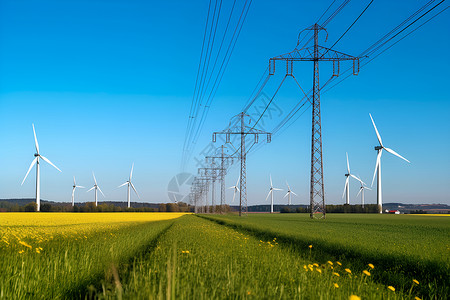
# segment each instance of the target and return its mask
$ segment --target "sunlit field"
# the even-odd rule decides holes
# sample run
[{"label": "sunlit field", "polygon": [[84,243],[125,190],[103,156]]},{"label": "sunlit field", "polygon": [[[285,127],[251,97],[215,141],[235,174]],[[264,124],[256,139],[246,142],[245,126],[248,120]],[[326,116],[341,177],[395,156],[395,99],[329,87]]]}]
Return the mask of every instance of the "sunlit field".
[{"label": "sunlit field", "polygon": [[58,213],[5,213],[0,215],[0,249],[1,253],[0,262],[0,297],[14,299],[27,297],[47,299],[56,298],[64,298],[86,294],[86,288],[97,281],[99,277],[104,277],[104,273],[118,262],[128,258],[138,251],[149,246],[158,235],[172,224],[174,219],[184,214],[176,213],[88,213],[84,214]]},{"label": "sunlit field", "polygon": [[66,299],[70,298],[137,299],[349,299],[353,296],[363,299],[447,299],[449,295],[450,261],[450,218],[430,216],[329,214],[326,220],[311,220],[307,214],[252,214],[241,218],[235,215],[199,215],[174,213],[0,213],[0,298]]}]

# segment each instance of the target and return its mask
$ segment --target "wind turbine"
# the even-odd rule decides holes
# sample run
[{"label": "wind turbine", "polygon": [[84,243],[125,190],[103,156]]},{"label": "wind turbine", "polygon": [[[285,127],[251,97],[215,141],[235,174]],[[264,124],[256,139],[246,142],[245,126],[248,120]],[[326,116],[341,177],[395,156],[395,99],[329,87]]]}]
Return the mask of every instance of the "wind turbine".
[{"label": "wind turbine", "polygon": [[238,179],[235,186],[230,187],[227,189],[234,189],[232,204],[234,202],[235,198],[237,192],[241,192],[240,191],[238,187],[239,182],[240,178],[240,176],[238,176]]},{"label": "wind turbine", "polygon": [[296,193],[291,190],[289,185],[287,181],[286,180],[287,187],[288,185],[288,190],[286,194],[283,198],[286,198],[284,197],[288,196],[288,205],[291,205],[291,194],[296,195],[294,196],[299,196]]},{"label": "wind turbine", "polygon": [[96,179],[94,173],[95,172],[93,172],[94,186],[87,191],[88,192],[94,189],[95,189],[95,206],[97,206],[97,190],[99,190],[104,197],[105,197],[105,196],[98,185],[96,181]]},{"label": "wind turbine", "polygon": [[75,189],[78,188],[83,188],[85,187],[76,185],[75,177],[73,177],[73,184],[72,199],[71,197],[72,201],[72,206],[74,206],[74,197]]},{"label": "wind turbine", "polygon": [[134,163],[133,162],[130,174],[129,180],[117,187],[121,187],[125,185],[128,185],[127,198],[128,208],[130,208],[130,185],[140,200],[140,197],[134,186],[132,182],[131,183],[132,176],[134,165]]},{"label": "wind turbine", "polygon": [[345,194],[346,198],[346,205],[349,205],[349,181],[350,177],[351,177],[359,181],[361,181],[360,179],[352,174],[351,174],[350,170],[348,157],[348,153],[346,153],[347,163],[347,173],[345,174],[346,178],[344,190],[342,197],[343,199]]},{"label": "wind turbine", "polygon": [[40,211],[40,158],[41,158],[59,171],[62,172],[62,171],[46,158],[39,153],[39,147],[36,135],[35,130],[34,124],[32,124],[35,142],[36,152],[34,155],[35,157],[30,166],[21,184],[22,186],[33,166],[36,164],[36,197],[37,211]]},{"label": "wind turbine", "polygon": [[369,114],[372,122],[379,142],[379,146],[375,146],[374,148],[377,152],[377,157],[375,169],[371,186],[373,186],[374,181],[375,177],[375,174],[377,174],[377,198],[378,212],[382,214],[382,196],[381,173],[381,157],[383,149],[392,154],[410,163],[410,161],[400,155],[393,150],[384,146],[380,135],[378,131],[374,121],[370,113]]},{"label": "wind turbine", "polygon": [[366,187],[364,182],[361,180],[360,179],[360,183],[361,185],[359,191],[356,197],[358,197],[360,193],[361,195],[361,203],[363,209],[364,207],[364,190],[371,190],[370,188]]},{"label": "wind turbine", "polygon": [[279,190],[280,192],[282,189],[275,188],[273,187],[271,175],[270,176],[270,184],[271,184],[269,192],[266,198],[266,202],[269,196],[271,196],[271,211],[269,212],[273,213],[273,191]]}]

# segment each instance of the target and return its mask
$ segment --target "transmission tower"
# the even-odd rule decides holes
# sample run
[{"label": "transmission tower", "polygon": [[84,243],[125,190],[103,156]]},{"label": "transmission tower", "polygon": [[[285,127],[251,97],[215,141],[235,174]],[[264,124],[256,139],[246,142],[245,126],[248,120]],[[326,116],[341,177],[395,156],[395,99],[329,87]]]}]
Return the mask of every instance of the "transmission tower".
[{"label": "transmission tower", "polygon": [[216,142],[216,134],[224,134],[226,137],[226,143],[230,143],[231,139],[230,138],[231,135],[240,135],[240,153],[239,158],[241,163],[240,174],[240,193],[239,212],[239,216],[242,216],[243,213],[246,214],[248,209],[247,206],[246,176],[246,135],[254,135],[254,143],[258,143],[259,138],[258,138],[261,133],[267,136],[267,142],[269,143],[271,140],[271,134],[254,128],[247,125],[246,124],[245,118],[249,118],[249,124],[251,120],[249,116],[243,112],[241,113],[234,117],[234,118],[238,117],[240,126],[229,127],[227,130],[220,132],[213,132],[213,142]]},{"label": "transmission tower", "polygon": [[293,76],[293,61],[313,61],[314,65],[313,70],[313,82],[312,97],[309,97],[312,107],[312,125],[311,148],[311,169],[310,192],[310,217],[313,218],[319,213],[325,219],[326,212],[324,192],[323,169],[322,141],[321,128],[320,97],[319,72],[319,61],[333,61],[333,72],[332,76],[339,76],[339,62],[348,60],[353,61],[353,75],[357,75],[359,71],[359,58],[318,45],[319,33],[322,30],[326,32],[326,29],[316,24],[304,30],[313,31],[314,39],[314,45],[309,47],[304,47],[297,49],[289,53],[274,57],[269,60],[269,74],[273,75],[275,71],[275,61],[281,60],[286,62],[286,75]]},{"label": "transmission tower", "polygon": [[218,162],[220,162],[219,173],[219,177],[221,185],[221,195],[220,206],[222,209],[224,204],[225,206],[225,177],[227,172],[227,168],[234,163],[234,157],[231,156],[225,153],[226,145],[221,145],[217,150],[215,156],[207,156],[206,158],[206,162],[211,164],[212,167],[217,166]]}]

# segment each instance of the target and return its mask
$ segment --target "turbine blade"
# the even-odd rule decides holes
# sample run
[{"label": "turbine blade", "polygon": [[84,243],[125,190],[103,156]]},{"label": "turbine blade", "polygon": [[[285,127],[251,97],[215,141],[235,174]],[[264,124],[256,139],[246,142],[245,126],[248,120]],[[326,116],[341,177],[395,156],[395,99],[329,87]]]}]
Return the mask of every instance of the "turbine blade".
[{"label": "turbine blade", "polygon": [[349,177],[346,178],[346,179],[343,193],[342,198],[343,199],[345,195],[345,193],[348,187]]},{"label": "turbine blade", "polygon": [[271,187],[273,187],[271,175],[270,173],[270,183]]},{"label": "turbine blade", "polygon": [[268,197],[269,199],[270,193],[273,191],[271,190],[270,189],[269,193],[268,193],[266,198],[265,201],[267,201]]},{"label": "turbine blade", "polygon": [[232,189],[236,188],[236,186],[232,186],[227,189]]},{"label": "turbine blade", "polygon": [[236,189],[236,190],[240,192],[240,190],[237,186]]},{"label": "turbine blade", "polygon": [[39,156],[45,161],[51,165],[59,171],[62,172],[58,167],[55,166],[57,165],[55,165],[49,160],[45,157],[41,155]]},{"label": "turbine blade", "polygon": [[30,165],[30,166],[21,184],[22,186],[24,182],[32,168],[35,164],[37,160],[37,157],[35,157],[35,158]]},{"label": "turbine blade", "polygon": [[390,153],[408,162],[409,164],[410,162],[410,161],[403,157],[393,150],[389,148],[385,147],[384,148],[385,150]]},{"label": "turbine blade", "polygon": [[106,196],[104,194],[98,185],[97,186],[98,190],[99,190],[104,197]]},{"label": "turbine blade", "polygon": [[35,145],[37,153],[38,155],[39,153],[39,147],[36,135],[35,130],[34,124],[32,124],[34,137],[35,141]]},{"label": "turbine blade", "polygon": [[73,187],[72,195],[71,199],[73,203],[74,197],[75,187],[74,189]]},{"label": "turbine blade", "polygon": [[346,151],[347,165],[347,169],[349,174],[350,174],[350,170],[348,157],[348,153]]},{"label": "turbine blade", "polygon": [[283,198],[284,198],[289,195],[289,192],[287,192]]},{"label": "turbine blade", "polygon": [[367,187],[363,187],[363,188],[369,190],[373,190]]},{"label": "turbine blade", "polygon": [[288,185],[288,190],[290,190],[290,187],[287,181],[286,180],[287,187]]},{"label": "turbine blade", "polygon": [[88,192],[94,189],[95,187],[94,185],[93,187],[86,191],[87,192]]},{"label": "turbine blade", "polygon": [[293,195],[298,196],[295,192],[291,191],[291,192]]},{"label": "turbine blade", "polygon": [[133,162],[132,166],[129,179],[131,182],[133,170],[134,166],[134,164]]},{"label": "turbine blade", "polygon": [[236,190],[234,190],[232,203],[234,203],[235,198],[236,194]]},{"label": "turbine blade", "polygon": [[357,193],[356,197],[358,197],[361,192],[363,189],[364,188],[360,188],[359,192]]},{"label": "turbine blade", "polygon": [[78,188],[86,188],[83,186],[75,186]]},{"label": "turbine blade", "polygon": [[282,191],[284,189],[274,188],[273,189],[273,190]]},{"label": "turbine blade", "polygon": [[376,132],[377,137],[380,144],[380,146],[382,146],[383,148],[382,140],[380,135],[378,131],[374,121],[370,113],[369,114],[369,115],[373,124],[374,128]]},{"label": "turbine blade", "polygon": [[121,187],[128,184],[128,181],[118,186],[119,189]]},{"label": "turbine blade", "polygon": [[240,175],[239,174],[238,179],[235,186],[237,186],[235,187],[239,186]]},{"label": "turbine blade", "polygon": [[96,186],[97,184],[94,172],[92,172],[95,184]]},{"label": "turbine blade", "polygon": [[357,180],[363,184],[364,184],[364,183],[361,179],[356,176],[352,174],[350,174],[351,177]]},{"label": "turbine blade", "polygon": [[140,199],[140,197],[137,191],[132,183],[130,182],[131,187],[132,187],[139,199]]},{"label": "turbine blade", "polygon": [[374,182],[375,176],[379,167],[381,155],[382,153],[382,148],[378,153],[377,155],[376,164],[373,177],[371,185],[372,187]]},{"label": "turbine blade", "polygon": [[73,181],[75,187],[76,185],[75,176],[73,176]]}]

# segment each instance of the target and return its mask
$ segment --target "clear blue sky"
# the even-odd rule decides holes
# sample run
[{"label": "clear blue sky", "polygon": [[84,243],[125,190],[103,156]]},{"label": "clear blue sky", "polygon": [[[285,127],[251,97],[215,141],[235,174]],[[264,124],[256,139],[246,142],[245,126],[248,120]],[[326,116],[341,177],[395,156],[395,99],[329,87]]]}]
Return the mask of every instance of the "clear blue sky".
[{"label": "clear blue sky", "polygon": [[[35,152],[31,123],[35,124],[41,152],[61,169],[62,174],[43,162],[41,169],[42,198],[55,201],[70,201],[73,175],[79,184],[90,188],[94,172],[107,200],[126,200],[126,188],[115,188],[127,180],[132,163],[135,162],[134,183],[142,197],[141,201],[168,202],[167,183],[179,172],[186,125],[194,87],[208,5],[208,1],[22,1],[2,0],[0,8],[0,198],[34,198],[35,173],[33,169],[24,186],[20,185]],[[450,126],[449,57],[447,53],[450,46],[450,19],[448,10],[364,67],[358,76],[348,79],[322,96],[322,118],[326,201],[331,204],[341,203],[346,171],[345,153],[348,152],[352,171],[370,184],[377,154],[372,148],[378,143],[367,113],[372,113],[385,144],[410,160],[411,165],[384,152],[382,161],[384,202],[432,203],[450,203]],[[233,115],[237,114],[247,100],[271,57],[290,51],[296,46],[298,32],[313,24],[332,1],[253,1],[245,23],[194,153],[194,157],[210,142],[212,132],[223,129]],[[283,188],[286,179],[300,197],[292,199],[294,204],[307,204],[309,200],[310,148],[310,110],[291,126],[248,158],[248,204],[263,204],[267,193],[270,173],[276,186]],[[357,55],[427,1],[393,1],[375,0],[373,4],[334,49]],[[331,46],[370,1],[350,3],[327,27],[329,39],[324,45]],[[301,94],[290,82],[274,101],[285,114]],[[306,63],[294,70],[304,89],[311,86],[312,66]],[[233,166],[227,178],[227,187],[235,184],[239,169]],[[93,194],[78,189],[77,201],[93,201]],[[357,182],[351,183],[351,203],[356,203]],[[366,203],[375,203],[375,191],[366,193]],[[281,192],[275,195],[275,203],[286,203]],[[321,82],[328,80],[327,67],[322,67]],[[192,160],[185,171],[197,173]],[[273,86],[279,82],[274,76]]]}]

